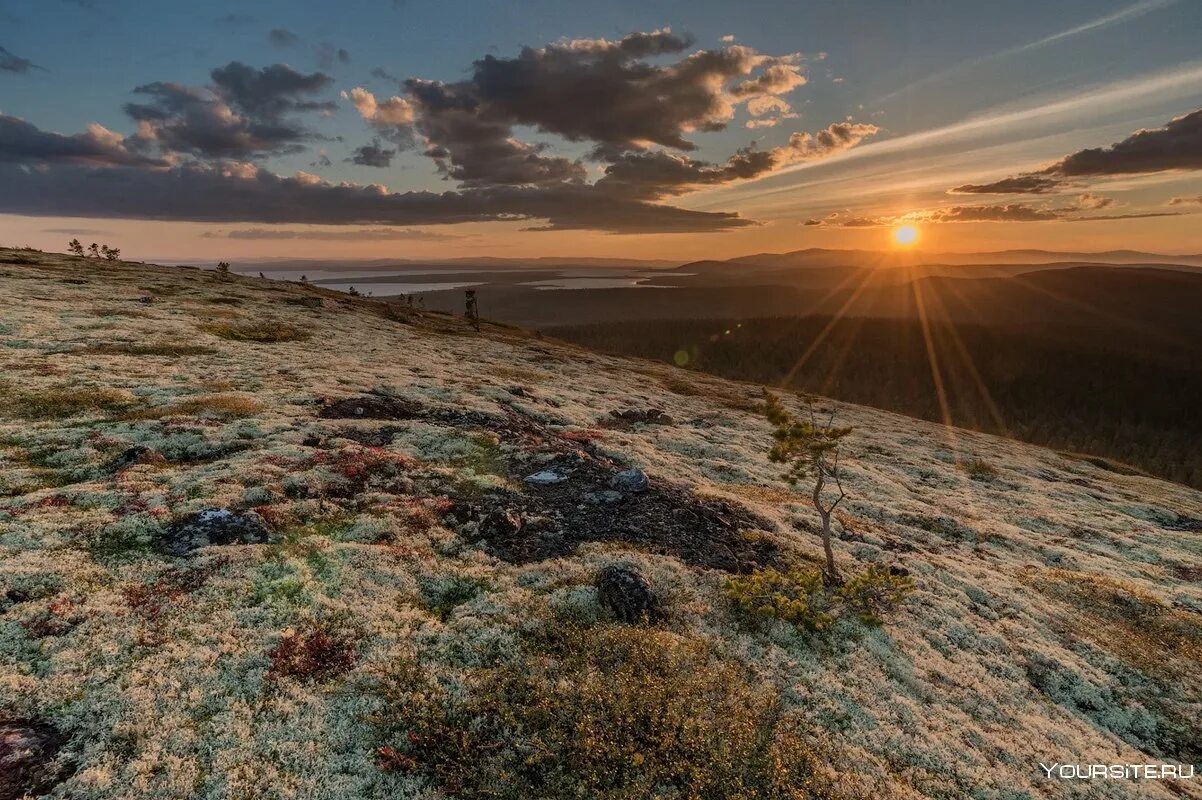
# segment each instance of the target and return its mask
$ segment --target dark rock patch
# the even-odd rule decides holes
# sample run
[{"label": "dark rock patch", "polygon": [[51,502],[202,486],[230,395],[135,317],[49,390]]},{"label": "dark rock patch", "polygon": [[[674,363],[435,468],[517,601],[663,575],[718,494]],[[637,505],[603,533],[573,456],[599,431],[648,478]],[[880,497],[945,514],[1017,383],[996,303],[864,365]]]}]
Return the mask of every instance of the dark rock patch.
[{"label": "dark rock patch", "polygon": [[227,509],[207,509],[175,521],[168,526],[163,536],[162,547],[170,556],[183,556],[199,548],[213,546],[266,543],[269,538],[269,530],[261,517],[253,511],[237,514]]},{"label": "dark rock patch", "polygon": [[663,409],[655,408],[626,408],[610,411],[610,419],[606,421],[610,427],[624,427],[636,424],[649,424],[670,425],[674,424],[673,418],[666,414]]},{"label": "dark rock patch", "polygon": [[650,582],[634,567],[619,565],[608,565],[598,574],[596,584],[599,600],[605,606],[620,620],[630,623],[653,621],[659,614],[659,600]]},{"label": "dark rock patch", "polygon": [[[691,565],[733,572],[746,572],[781,561],[778,546],[764,538],[744,536],[744,531],[770,529],[771,524],[745,508],[725,500],[700,498],[686,488],[658,480],[623,481],[615,478],[628,470],[590,449],[577,449],[578,443],[559,440],[562,451],[548,460],[542,453],[538,470],[533,472],[530,453],[507,456],[510,476],[517,481],[542,471],[561,479],[553,482],[525,483],[523,491],[494,490],[451,507],[449,523],[485,542],[490,551],[501,558],[518,564],[570,554],[579,543],[608,541],[633,543],[657,552],[673,555]],[[515,512],[523,522],[521,526],[499,524],[498,510],[508,515]],[[457,491],[452,487],[443,492],[455,499]]]},{"label": "dark rock patch", "polygon": [[319,417],[327,419],[357,419],[408,420],[422,416],[422,407],[413,401],[393,396],[375,393],[334,401],[328,404],[319,412]]},{"label": "dark rock patch", "polygon": [[402,431],[402,427],[394,426],[384,426],[376,429],[364,429],[347,427],[339,429],[336,433],[338,437],[352,440],[361,445],[371,447],[385,447],[391,444],[396,435]]},{"label": "dark rock patch", "polygon": [[7,721],[0,720],[0,800],[17,800],[27,796],[32,797],[45,795],[66,777],[66,770],[58,758],[65,739],[53,726],[40,721],[19,719]]}]

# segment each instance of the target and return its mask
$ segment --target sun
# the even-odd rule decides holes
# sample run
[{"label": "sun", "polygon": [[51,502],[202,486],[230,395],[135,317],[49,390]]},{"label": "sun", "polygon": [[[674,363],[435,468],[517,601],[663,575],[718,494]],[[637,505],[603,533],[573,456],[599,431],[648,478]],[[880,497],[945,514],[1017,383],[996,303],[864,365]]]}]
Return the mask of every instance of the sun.
[{"label": "sun", "polygon": [[903,225],[894,229],[892,233],[893,242],[896,246],[903,247],[907,247],[911,246],[917,242],[919,234],[917,228],[911,225]]}]

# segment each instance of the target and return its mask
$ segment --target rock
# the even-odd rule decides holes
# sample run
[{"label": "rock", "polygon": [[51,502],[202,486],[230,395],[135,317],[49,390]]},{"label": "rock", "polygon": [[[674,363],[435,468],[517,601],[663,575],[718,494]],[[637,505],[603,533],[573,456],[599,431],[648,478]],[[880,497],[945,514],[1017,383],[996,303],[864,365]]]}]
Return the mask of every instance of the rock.
[{"label": "rock", "polygon": [[596,505],[601,504],[613,504],[621,501],[623,496],[620,492],[609,490],[602,490],[595,492],[590,492],[584,496],[585,502]]},{"label": "rock", "polygon": [[566,480],[566,477],[550,470],[543,470],[524,477],[525,482],[535,485],[550,485],[560,483]]},{"label": "rock", "polygon": [[63,771],[56,758],[63,744],[63,737],[52,727],[44,723],[28,720],[0,721],[0,800],[17,800],[27,796],[32,797],[47,794],[60,779]]},{"label": "rock", "polygon": [[479,522],[478,531],[479,536],[486,539],[502,539],[516,535],[523,528],[523,519],[521,513],[515,509],[505,508],[497,508],[486,513]]},{"label": "rock", "polygon": [[610,481],[610,486],[619,491],[638,493],[644,491],[649,488],[649,479],[641,469],[633,468],[617,472]]},{"label": "rock", "polygon": [[413,419],[421,415],[422,407],[416,403],[403,398],[381,395],[365,395],[360,397],[348,398],[332,402],[322,409],[318,416],[328,419],[370,419],[403,420]]},{"label": "rock", "polygon": [[657,616],[659,603],[651,584],[635,567],[609,564],[598,574],[596,585],[600,602],[611,610],[616,617],[624,622],[633,623],[652,620]]},{"label": "rock", "polygon": [[674,422],[672,418],[664,413],[663,409],[655,408],[628,408],[611,411],[611,416],[620,421],[631,424],[653,424],[670,425]]},{"label": "rock", "polygon": [[227,509],[207,509],[172,522],[166,529],[164,547],[169,555],[182,556],[202,547],[224,545],[266,543],[269,538],[269,530],[261,517],[253,512],[237,514]]},{"label": "rock", "polygon": [[907,568],[896,565],[889,565],[888,570],[889,574],[894,577],[908,577],[911,573]]},{"label": "rock", "polygon": [[140,445],[136,445],[127,449],[111,462],[109,466],[113,471],[124,469],[134,465],[164,463],[165,459],[163,455],[153,448]]}]

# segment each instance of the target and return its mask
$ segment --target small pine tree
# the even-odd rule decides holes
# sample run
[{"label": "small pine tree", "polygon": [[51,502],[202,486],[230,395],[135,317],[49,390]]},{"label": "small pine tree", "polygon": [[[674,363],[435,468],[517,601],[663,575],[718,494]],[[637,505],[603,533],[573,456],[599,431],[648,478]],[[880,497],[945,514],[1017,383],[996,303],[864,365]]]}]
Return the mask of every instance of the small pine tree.
[{"label": "small pine tree", "polygon": [[226,261],[219,261],[216,267],[217,272],[224,274],[230,273],[231,268],[231,264]]},{"label": "small pine tree", "polygon": [[82,257],[85,255],[85,249],[81,242],[76,237],[68,243],[68,250],[71,254]]},{"label": "small pine tree", "polygon": [[[764,390],[765,416],[776,427],[773,433],[774,443],[768,456],[772,462],[787,464],[789,469],[783,477],[794,486],[803,478],[813,478],[811,501],[821,520],[823,545],[825,556],[824,580],[830,585],[837,585],[840,581],[831,544],[831,516],[846,496],[842,485],[839,461],[842,441],[854,429],[834,426],[835,412],[833,408],[825,420],[820,418],[815,406],[815,397],[803,395],[807,415],[799,421],[786,411],[777,397]],[[834,491],[827,490],[832,483]]]},{"label": "small pine tree", "polygon": [[300,278],[300,282],[305,283],[309,282],[308,281],[307,275],[303,274]]},{"label": "small pine tree", "polygon": [[120,249],[110,247],[104,244],[101,248],[104,258],[108,261],[117,261],[120,256]]},{"label": "small pine tree", "polygon": [[101,257],[99,245],[95,242],[90,245],[88,249],[88,253],[89,257],[98,259]]},{"label": "small pine tree", "polygon": [[353,286],[348,288],[348,293],[352,296],[360,296],[360,292]]}]

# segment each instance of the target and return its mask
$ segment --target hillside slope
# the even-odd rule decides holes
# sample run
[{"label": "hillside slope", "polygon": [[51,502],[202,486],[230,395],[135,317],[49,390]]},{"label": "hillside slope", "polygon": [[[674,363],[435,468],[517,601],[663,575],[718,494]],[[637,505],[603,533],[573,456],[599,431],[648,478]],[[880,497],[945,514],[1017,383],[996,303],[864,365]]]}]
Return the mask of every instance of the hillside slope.
[{"label": "hillside slope", "polygon": [[[1050,451],[838,403],[839,420],[854,427],[846,452],[848,501],[836,527],[840,568],[854,576],[873,563],[909,572],[915,590],[879,627],[846,615],[821,632],[742,616],[724,591],[729,576],[820,557],[812,510],[766,459],[771,430],[755,409],[759,389],[642,361],[603,356],[494,325],[478,335],[453,317],[415,313],[313,287],[188,270],[0,250],[0,619],[0,756],[21,767],[0,778],[0,799],[33,789],[68,798],[315,797],[786,797],[1202,797],[1202,781],[1048,780],[1038,764],[1202,761],[1202,493],[1152,479],[1114,474]],[[638,568],[659,596],[655,614],[641,625],[618,622],[593,586],[599,570],[617,563]],[[620,420],[610,411],[661,408],[671,419]]]}]

